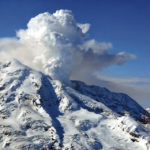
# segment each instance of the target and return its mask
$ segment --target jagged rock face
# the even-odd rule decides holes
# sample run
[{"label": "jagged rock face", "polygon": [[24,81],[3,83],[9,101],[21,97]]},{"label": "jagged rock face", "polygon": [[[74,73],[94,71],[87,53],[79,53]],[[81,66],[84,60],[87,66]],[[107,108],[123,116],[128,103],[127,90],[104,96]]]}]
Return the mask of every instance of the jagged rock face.
[{"label": "jagged rock face", "polygon": [[58,81],[54,80],[40,72],[31,69],[14,60],[4,64],[0,64],[0,148],[5,150],[18,150],[16,149],[29,150],[63,149],[66,150],[98,150],[102,149],[107,150],[146,150],[150,149],[150,128],[149,124],[150,114],[129,97],[124,94],[113,93],[104,88],[102,88],[95,86],[90,86],[78,81],[71,81],[70,85],[65,85]]}]

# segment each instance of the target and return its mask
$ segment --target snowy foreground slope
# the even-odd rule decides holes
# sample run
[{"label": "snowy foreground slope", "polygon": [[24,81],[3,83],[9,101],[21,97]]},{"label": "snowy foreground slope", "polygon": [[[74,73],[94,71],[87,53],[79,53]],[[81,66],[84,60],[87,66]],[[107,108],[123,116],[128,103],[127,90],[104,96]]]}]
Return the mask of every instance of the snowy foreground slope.
[{"label": "snowy foreground slope", "polygon": [[60,81],[52,80],[50,77],[31,69],[15,60],[13,60],[5,64],[0,64],[0,150],[21,150],[58,150],[101,150],[99,149],[108,150],[150,150],[150,114],[146,111],[133,100],[125,94],[121,94],[113,93],[104,88],[102,88],[95,86],[90,86],[78,81],[73,81],[68,85],[63,85]]}]

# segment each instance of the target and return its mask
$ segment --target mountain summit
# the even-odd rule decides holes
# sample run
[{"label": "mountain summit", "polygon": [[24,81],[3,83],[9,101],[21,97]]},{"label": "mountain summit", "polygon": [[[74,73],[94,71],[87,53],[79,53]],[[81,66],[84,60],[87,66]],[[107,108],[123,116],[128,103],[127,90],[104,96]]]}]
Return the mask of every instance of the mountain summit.
[{"label": "mountain summit", "polygon": [[150,113],[144,109],[131,98],[125,94],[111,92],[105,88],[103,88],[96,86],[91,86],[79,81],[72,81],[68,84],[63,84],[58,80],[54,80],[49,76],[34,70],[22,64],[15,59],[4,64],[0,62],[0,149],[3,150],[102,150],[150,150]]}]

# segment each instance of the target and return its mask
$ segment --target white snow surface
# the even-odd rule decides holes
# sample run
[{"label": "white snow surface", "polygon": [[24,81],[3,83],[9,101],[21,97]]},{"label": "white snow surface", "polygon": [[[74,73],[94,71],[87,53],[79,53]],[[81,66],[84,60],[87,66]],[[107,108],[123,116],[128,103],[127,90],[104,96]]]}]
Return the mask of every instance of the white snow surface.
[{"label": "white snow surface", "polygon": [[107,89],[95,86],[90,86],[78,81],[72,81],[67,85],[62,83],[58,80],[54,80],[49,76],[34,70],[22,64],[16,60],[12,60],[4,64],[0,62],[0,150],[76,150],[150,150],[150,114],[128,96],[124,94],[111,92]]}]

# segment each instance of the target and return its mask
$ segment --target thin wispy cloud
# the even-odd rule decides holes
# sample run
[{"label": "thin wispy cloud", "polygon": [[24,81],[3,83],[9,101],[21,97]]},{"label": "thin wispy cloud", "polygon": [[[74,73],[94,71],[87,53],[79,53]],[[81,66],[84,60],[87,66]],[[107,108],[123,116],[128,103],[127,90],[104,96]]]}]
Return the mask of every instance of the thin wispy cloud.
[{"label": "thin wispy cloud", "polygon": [[101,74],[99,78],[104,79],[102,80],[106,80],[112,82],[124,84],[124,83],[127,84],[135,84],[133,83],[137,84],[144,83],[142,84],[147,83],[145,84],[149,83],[150,83],[150,78],[135,77],[123,77],[125,78],[117,77],[109,77],[105,75],[103,75]]}]

